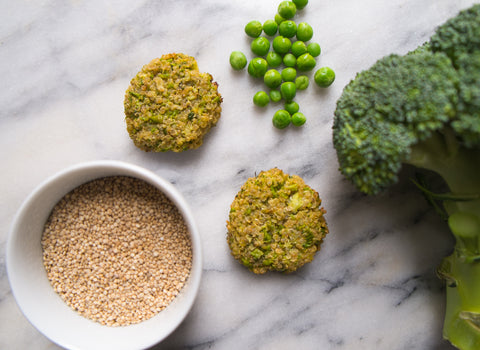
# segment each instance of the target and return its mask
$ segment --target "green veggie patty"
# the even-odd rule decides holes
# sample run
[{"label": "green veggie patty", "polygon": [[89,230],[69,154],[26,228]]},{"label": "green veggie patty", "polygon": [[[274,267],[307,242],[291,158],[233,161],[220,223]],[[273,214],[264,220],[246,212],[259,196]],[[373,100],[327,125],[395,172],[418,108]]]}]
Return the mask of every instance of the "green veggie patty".
[{"label": "green veggie patty", "polygon": [[271,271],[293,272],[305,264],[312,261],[328,231],[327,224],[324,216],[326,212],[321,206],[321,200],[318,193],[308,186],[299,176],[286,174],[276,167],[267,171],[262,171],[258,176],[248,179],[237,194],[230,208],[229,219],[227,223],[227,240],[232,256],[256,274],[261,274]]},{"label": "green veggie patty", "polygon": [[145,151],[163,152],[168,151],[180,152],[185,150],[198,148],[203,142],[204,137],[212,127],[216,125],[221,115],[221,106],[222,98],[218,91],[218,86],[210,74],[200,72],[196,61],[193,57],[178,53],[170,53],[154,59],[143,67],[139,73],[133,78],[126,92],[124,101],[125,117],[128,132],[135,145]]}]

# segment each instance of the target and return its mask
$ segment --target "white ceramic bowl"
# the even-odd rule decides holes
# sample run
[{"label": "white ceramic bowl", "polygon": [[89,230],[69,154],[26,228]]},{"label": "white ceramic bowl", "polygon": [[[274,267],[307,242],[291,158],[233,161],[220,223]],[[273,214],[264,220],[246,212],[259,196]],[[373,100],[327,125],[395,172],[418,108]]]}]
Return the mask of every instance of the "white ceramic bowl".
[{"label": "white ceramic bowl", "polygon": [[[149,171],[137,166],[117,161],[97,161],[80,164],[67,169],[48,179],[36,188],[24,202],[15,217],[8,237],[6,259],[9,282],[16,301],[26,318],[42,333],[56,344],[69,349],[117,349],[144,349],[161,341],[177,328],[184,319],[191,308],[198,291],[202,270],[202,254],[199,234],[189,207],[179,192],[168,182]],[[83,183],[102,177],[117,175],[130,176],[143,180],[159,189],[168,196],[178,208],[187,224],[191,235],[193,254],[192,270],[187,283],[171,304],[157,315],[141,323],[122,327],[114,327],[104,326],[83,317],[66,305],[50,284],[43,263],[41,240],[44,225],[55,204],[66,194]]]}]

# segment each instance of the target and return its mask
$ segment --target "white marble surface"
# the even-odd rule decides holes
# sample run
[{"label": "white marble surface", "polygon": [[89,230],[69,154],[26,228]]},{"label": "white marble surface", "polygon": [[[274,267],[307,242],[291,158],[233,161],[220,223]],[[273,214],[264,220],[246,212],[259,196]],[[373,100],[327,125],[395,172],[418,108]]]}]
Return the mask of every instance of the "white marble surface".
[{"label": "white marble surface", "polygon": [[[205,259],[203,281],[194,308],[181,326],[156,349],[406,349],[452,349],[441,337],[444,302],[444,290],[434,271],[441,258],[448,253],[452,243],[448,230],[405,179],[384,196],[367,198],[361,195],[340,176],[331,140],[332,114],[343,87],[356,73],[387,53],[405,53],[427,40],[436,26],[476,1],[470,0],[363,0],[311,1],[296,19],[308,21],[314,29],[314,38],[323,48],[317,65],[328,65],[335,69],[338,79],[328,90],[322,91],[313,85],[296,99],[309,120],[303,128],[278,131],[271,126],[271,116],[276,108],[261,110],[251,104],[252,95],[261,85],[243,73],[234,73],[227,62],[231,50],[248,51],[249,43],[242,28],[251,19],[267,20],[275,14],[279,0],[117,1],[1,1],[0,42],[0,74],[2,83],[0,118],[0,349],[55,349],[59,348],[32,327],[18,309],[11,293],[5,271],[5,244],[12,217],[31,190],[49,176],[70,165],[89,160],[104,159],[122,160],[146,167],[174,183],[190,203],[202,235]],[[252,274],[231,258],[225,238],[229,205],[239,188],[248,177],[275,166],[301,177],[321,194],[331,233],[313,262],[292,275],[267,274],[260,277]],[[200,149],[179,154],[149,154],[135,148],[124,128],[123,95],[132,76],[151,59],[170,52],[181,52],[195,56],[201,70],[212,73],[224,98],[222,118]]]}]

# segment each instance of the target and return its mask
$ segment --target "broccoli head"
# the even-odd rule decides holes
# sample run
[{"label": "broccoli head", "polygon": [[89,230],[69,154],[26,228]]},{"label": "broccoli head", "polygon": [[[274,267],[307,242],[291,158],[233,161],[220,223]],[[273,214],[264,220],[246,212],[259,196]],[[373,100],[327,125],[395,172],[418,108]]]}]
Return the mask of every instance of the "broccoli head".
[{"label": "broccoli head", "polygon": [[345,87],[336,107],[333,128],[333,141],[337,154],[341,172],[363,192],[369,194],[377,194],[398,181],[398,174],[404,162],[437,172],[446,180],[452,190],[468,193],[472,191],[472,187],[464,189],[465,185],[474,183],[473,176],[460,175],[456,169],[463,169],[465,162],[480,163],[480,152],[474,151],[480,147],[480,3],[463,11],[439,27],[428,42],[406,55],[390,55],[380,59],[370,68],[361,72]]}]

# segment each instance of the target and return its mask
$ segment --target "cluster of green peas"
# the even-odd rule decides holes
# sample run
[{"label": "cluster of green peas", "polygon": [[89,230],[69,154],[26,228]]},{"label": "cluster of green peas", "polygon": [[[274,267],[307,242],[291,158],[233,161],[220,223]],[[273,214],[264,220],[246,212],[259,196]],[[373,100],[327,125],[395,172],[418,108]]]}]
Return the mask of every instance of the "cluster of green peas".
[{"label": "cluster of green peas", "polygon": [[[270,89],[269,93],[260,90],[253,96],[253,103],[258,106],[263,107],[267,106],[270,101],[274,102],[285,101],[284,108],[277,111],[274,115],[272,121],[274,126],[280,129],[285,128],[291,124],[299,127],[307,121],[305,115],[299,111],[299,105],[294,99],[298,90],[305,90],[309,85],[309,77],[304,74],[297,75],[297,71],[306,72],[313,70],[316,65],[316,57],[320,55],[321,51],[320,45],[316,42],[306,43],[313,38],[313,29],[307,22],[295,23],[292,19],[298,10],[304,9],[309,0],[285,0],[280,3],[274,19],[266,20],[263,24],[257,20],[250,21],[245,27],[245,33],[254,39],[251,43],[251,51],[257,56],[248,63],[247,71],[253,78],[262,78],[265,85]],[[321,87],[329,87],[335,79],[335,72],[330,67],[321,67],[314,73],[314,82]],[[242,71],[247,65],[247,58],[241,51],[233,51],[230,56],[230,63],[233,69]],[[266,36],[261,36],[262,32],[273,38],[272,43]],[[283,69],[277,70],[283,63]]]}]

